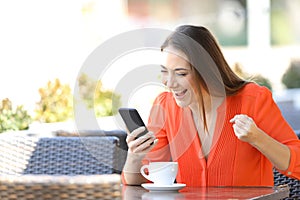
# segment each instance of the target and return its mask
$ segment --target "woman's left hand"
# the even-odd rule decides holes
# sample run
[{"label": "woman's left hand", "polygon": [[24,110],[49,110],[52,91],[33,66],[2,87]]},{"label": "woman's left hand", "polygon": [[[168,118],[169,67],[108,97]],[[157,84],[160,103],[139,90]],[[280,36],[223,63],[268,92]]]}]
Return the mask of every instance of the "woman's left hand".
[{"label": "woman's left hand", "polygon": [[247,142],[260,151],[263,155],[267,157],[277,169],[283,170],[287,170],[289,166],[291,156],[290,149],[285,145],[279,142],[267,134],[256,125],[253,119],[248,116],[244,114],[238,114],[233,117],[230,121],[233,125],[233,129],[236,136],[242,141]]},{"label": "woman's left hand", "polygon": [[250,117],[246,115],[242,114],[237,114],[239,115],[235,115],[234,118],[231,119],[230,122],[233,123],[233,129],[236,136],[241,140],[245,142],[252,143],[254,143],[258,133],[260,129],[257,127],[253,119]]}]

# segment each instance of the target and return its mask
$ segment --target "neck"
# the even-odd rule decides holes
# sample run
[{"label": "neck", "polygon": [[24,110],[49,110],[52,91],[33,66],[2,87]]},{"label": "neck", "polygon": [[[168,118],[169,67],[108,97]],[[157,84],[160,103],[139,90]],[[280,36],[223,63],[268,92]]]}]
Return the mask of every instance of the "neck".
[{"label": "neck", "polygon": [[[222,103],[224,99],[222,98],[212,97],[208,95],[207,94],[204,98],[205,113],[206,123],[208,130],[211,125],[212,120],[214,121],[215,118],[217,114],[217,109]],[[190,110],[191,110],[195,125],[197,128],[202,127],[203,130],[204,128],[204,123],[203,125],[204,117],[202,112],[202,108],[201,104],[198,104],[198,102],[194,102],[189,106]]]},{"label": "neck", "polygon": [[203,120],[204,117],[202,111],[202,107],[205,107],[205,115],[208,115],[211,111],[212,106],[211,105],[212,101],[211,96],[204,90],[202,91],[203,101],[203,106],[201,102],[196,101],[192,103],[189,107],[191,109],[194,119],[195,117]]}]

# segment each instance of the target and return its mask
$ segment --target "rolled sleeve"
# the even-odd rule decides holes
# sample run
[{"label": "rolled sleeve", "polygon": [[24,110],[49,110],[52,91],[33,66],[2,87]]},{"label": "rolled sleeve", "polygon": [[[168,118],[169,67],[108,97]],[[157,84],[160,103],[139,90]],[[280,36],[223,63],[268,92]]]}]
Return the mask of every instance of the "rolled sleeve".
[{"label": "rolled sleeve", "polygon": [[300,152],[300,150],[298,146],[288,146],[290,150],[290,161],[288,169],[284,170],[277,170],[281,173],[285,175],[293,178],[300,179],[300,160],[298,159],[297,158],[297,154],[299,154]]}]

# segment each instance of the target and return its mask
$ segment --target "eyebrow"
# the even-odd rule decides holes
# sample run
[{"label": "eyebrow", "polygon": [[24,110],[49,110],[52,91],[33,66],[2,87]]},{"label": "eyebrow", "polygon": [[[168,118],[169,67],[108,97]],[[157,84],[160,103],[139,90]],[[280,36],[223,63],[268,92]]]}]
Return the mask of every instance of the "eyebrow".
[{"label": "eyebrow", "polygon": [[[189,71],[189,69],[183,68],[174,68],[176,69],[172,71],[183,71],[181,70]],[[167,69],[168,68],[162,65],[160,65],[163,69]]]}]

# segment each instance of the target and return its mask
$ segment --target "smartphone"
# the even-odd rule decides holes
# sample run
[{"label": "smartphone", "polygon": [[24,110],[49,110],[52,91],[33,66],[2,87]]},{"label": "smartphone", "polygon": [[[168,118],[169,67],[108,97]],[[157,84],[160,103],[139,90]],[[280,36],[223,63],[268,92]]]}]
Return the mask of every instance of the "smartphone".
[{"label": "smartphone", "polygon": [[148,131],[140,115],[136,109],[134,108],[119,108],[119,113],[121,116],[129,132],[131,132],[136,129],[142,126],[143,126],[146,128],[145,131],[144,131],[137,136],[137,138],[142,136],[146,134]]}]

